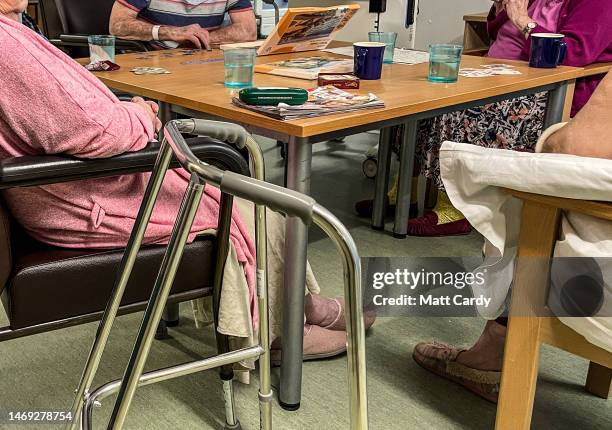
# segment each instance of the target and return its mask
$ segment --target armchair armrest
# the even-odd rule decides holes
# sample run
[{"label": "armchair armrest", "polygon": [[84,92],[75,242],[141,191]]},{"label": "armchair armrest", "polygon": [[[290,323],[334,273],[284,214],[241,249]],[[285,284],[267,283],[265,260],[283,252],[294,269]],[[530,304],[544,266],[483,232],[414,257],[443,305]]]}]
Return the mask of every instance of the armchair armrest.
[{"label": "armchair armrest", "polygon": [[577,212],[597,218],[612,221],[612,202],[602,202],[583,200],[568,199],[564,198],[535,194],[509,189],[504,190],[509,194],[524,201],[530,201],[543,206],[547,206],[567,211]]},{"label": "armchair armrest", "polygon": [[[58,39],[50,40],[56,46],[77,46],[88,47],[88,35],[61,34]],[[128,50],[141,52],[149,50],[144,43],[138,41],[116,38],[115,43],[115,48],[118,50]]]},{"label": "armchair armrest", "polygon": [[[155,142],[140,151],[125,153],[111,158],[89,159],[84,159],[63,155],[48,155],[16,157],[0,160],[0,189],[62,183],[80,180],[115,176],[134,173],[152,171],[159,149],[159,143]],[[248,162],[240,152],[230,145],[207,138],[198,137],[186,140],[191,149],[200,159],[221,169],[230,171],[245,175],[250,176]],[[171,167],[179,167],[178,161],[173,160]]]}]

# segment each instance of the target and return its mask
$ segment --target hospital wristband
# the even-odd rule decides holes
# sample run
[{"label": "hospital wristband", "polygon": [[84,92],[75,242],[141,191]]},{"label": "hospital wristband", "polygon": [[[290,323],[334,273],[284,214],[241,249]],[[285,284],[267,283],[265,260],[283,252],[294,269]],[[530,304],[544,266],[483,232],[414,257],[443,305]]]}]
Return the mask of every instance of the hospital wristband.
[{"label": "hospital wristband", "polygon": [[154,25],[152,28],[152,38],[154,41],[158,41],[159,39],[159,31],[161,26],[159,25]]}]

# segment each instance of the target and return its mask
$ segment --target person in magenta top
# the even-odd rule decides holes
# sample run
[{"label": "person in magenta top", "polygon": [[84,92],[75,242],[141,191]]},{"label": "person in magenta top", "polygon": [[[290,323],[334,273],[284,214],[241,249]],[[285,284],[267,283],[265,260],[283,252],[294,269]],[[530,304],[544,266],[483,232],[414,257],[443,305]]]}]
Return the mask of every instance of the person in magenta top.
[{"label": "person in magenta top", "polygon": [[[486,147],[525,151],[532,151],[542,131],[548,95],[543,93],[534,96],[522,97],[476,108],[443,115],[420,123],[416,151],[416,174],[420,173],[429,178],[440,191],[437,205],[423,217],[411,219],[408,226],[408,234],[416,236],[437,236],[467,234],[471,231],[471,227],[461,212],[455,209],[446,196],[440,174],[438,154],[442,142],[447,141],[463,142]],[[582,67],[595,63],[612,61],[612,8],[609,0],[495,0],[488,18],[488,31],[493,41],[487,56],[504,60],[528,60],[531,46],[530,35],[536,33],[560,33],[564,35],[568,48],[564,65]],[[601,81],[602,75],[577,80],[571,113],[575,115],[586,103]],[[371,215],[371,201],[363,201],[356,204],[356,211],[365,216]],[[393,208],[395,193],[393,189],[389,194],[389,206]],[[413,186],[413,198],[417,195]],[[399,138],[396,153],[399,149]]]},{"label": "person in magenta top", "polygon": [[[156,116],[157,105],[137,97],[130,102],[122,102],[92,74],[42,37],[18,22],[27,5],[27,0],[0,0],[0,158],[45,154],[67,154],[82,158],[104,158],[144,148],[161,125]],[[14,189],[3,191],[2,196],[12,214],[31,236],[42,242],[65,248],[120,248],[126,246],[150,175],[142,173],[67,183]],[[252,238],[253,230],[252,207],[242,200],[234,211],[231,228],[231,248],[224,276],[225,286],[221,314],[227,315],[221,325],[226,334],[253,341],[258,318],[255,303],[255,250]],[[307,277],[307,305],[304,348],[306,355],[341,353],[345,347],[345,332],[341,317],[343,310],[342,301],[318,297],[319,287],[310,270]],[[180,169],[168,171],[143,242],[149,244],[165,244],[169,238],[188,179],[186,173]],[[272,334],[277,336],[280,332],[280,300],[277,296],[281,290],[284,240],[283,218],[275,214],[269,214],[269,260]],[[189,240],[202,233],[213,234],[217,227],[220,193],[218,189],[207,185]],[[231,306],[224,313],[223,306]]]},{"label": "person in magenta top", "polygon": [[[612,6],[608,0],[530,0],[510,1],[507,6],[503,2],[495,2],[488,17],[488,31],[494,42],[488,55],[497,58],[517,59],[528,61],[531,47],[531,40],[520,31],[532,22],[536,24],[530,33],[559,33],[564,35],[569,50],[564,65],[581,67],[596,63],[612,62]],[[602,75],[577,80],[572,109],[572,118],[585,105],[603,78]],[[507,42],[513,36],[520,44],[520,51],[511,48]],[[504,50],[510,47],[511,57],[504,55]],[[524,5],[528,6],[525,14]]]}]

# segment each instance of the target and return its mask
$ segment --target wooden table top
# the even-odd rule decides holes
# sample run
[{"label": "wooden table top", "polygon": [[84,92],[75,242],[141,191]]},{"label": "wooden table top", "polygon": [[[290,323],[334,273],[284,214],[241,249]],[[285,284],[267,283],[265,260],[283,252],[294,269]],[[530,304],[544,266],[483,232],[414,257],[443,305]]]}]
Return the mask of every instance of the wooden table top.
[{"label": "wooden table top", "polygon": [[[382,79],[377,81],[362,81],[359,93],[372,92],[385,102],[385,108],[288,121],[277,120],[234,106],[231,102],[231,91],[223,86],[224,73],[221,50],[202,51],[192,55],[184,55],[179,51],[161,51],[118,55],[115,60],[121,67],[119,71],[95,73],[110,88],[146,97],[248,125],[255,126],[291,136],[307,137],[397,118],[498,95],[505,94],[577,78],[582,72],[581,68],[560,67],[556,69],[532,69],[522,62],[504,61],[515,66],[523,74],[477,78],[459,78],[459,82],[454,84],[438,84],[427,82],[428,64],[406,65],[396,64],[384,66]],[[259,86],[312,88],[316,85],[315,81],[288,78],[256,73],[254,79],[254,85]],[[141,66],[164,67],[172,74],[154,75],[136,75],[129,70]],[[487,58],[464,56],[461,67],[476,67],[501,61]],[[312,52],[262,57],[258,58],[258,62],[267,63],[293,57],[312,56]],[[339,56],[323,52],[316,55]]]}]

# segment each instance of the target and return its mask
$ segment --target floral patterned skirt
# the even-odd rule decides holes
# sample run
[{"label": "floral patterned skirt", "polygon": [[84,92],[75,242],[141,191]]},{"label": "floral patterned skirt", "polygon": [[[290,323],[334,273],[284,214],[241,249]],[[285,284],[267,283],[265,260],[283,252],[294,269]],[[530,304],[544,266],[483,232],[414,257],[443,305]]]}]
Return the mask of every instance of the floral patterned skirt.
[{"label": "floral patterned skirt", "polygon": [[[536,143],[543,130],[544,118],[547,102],[547,93],[540,93],[532,96],[526,96],[443,115],[420,122],[417,138],[415,170],[420,168],[420,173],[433,180],[437,187],[443,191],[443,184],[440,176],[439,153],[441,145],[444,141],[450,141],[468,143],[484,147],[504,149],[519,151],[533,151]],[[394,153],[399,154],[400,131],[394,145]]]}]

